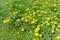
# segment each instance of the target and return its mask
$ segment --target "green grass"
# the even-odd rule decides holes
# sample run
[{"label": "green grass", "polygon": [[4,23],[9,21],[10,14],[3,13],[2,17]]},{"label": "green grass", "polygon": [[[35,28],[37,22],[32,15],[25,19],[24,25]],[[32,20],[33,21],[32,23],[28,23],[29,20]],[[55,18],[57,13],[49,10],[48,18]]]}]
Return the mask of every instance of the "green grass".
[{"label": "green grass", "polygon": [[[59,33],[60,29],[60,1],[58,0],[56,2],[51,0],[45,0],[47,1],[41,0],[37,0],[39,1],[33,0],[0,0],[0,40],[58,40],[57,37],[58,35],[60,40],[60,31]],[[40,38],[39,34],[43,34],[42,35]],[[37,34],[35,36],[35,33],[39,33]],[[55,2],[56,6],[54,4]],[[39,27],[36,26],[40,25],[39,26]],[[34,31],[38,30],[37,31],[37,32]],[[52,31],[54,32],[51,32]]]}]

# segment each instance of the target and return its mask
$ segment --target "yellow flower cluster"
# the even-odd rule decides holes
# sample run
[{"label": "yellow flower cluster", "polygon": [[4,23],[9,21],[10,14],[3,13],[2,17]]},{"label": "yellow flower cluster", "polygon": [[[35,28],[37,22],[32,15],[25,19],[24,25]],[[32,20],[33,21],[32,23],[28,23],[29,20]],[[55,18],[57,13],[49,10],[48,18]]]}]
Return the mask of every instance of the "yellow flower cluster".
[{"label": "yellow flower cluster", "polygon": [[40,29],[40,25],[38,25],[36,29],[33,31],[38,32]]},{"label": "yellow flower cluster", "polygon": [[37,25],[37,29],[36,27],[34,31],[35,32],[35,36],[37,37],[39,37],[37,36],[42,37],[42,34],[39,34],[40,29],[40,25]]},{"label": "yellow flower cluster", "polygon": [[31,21],[31,24],[35,24],[38,20],[33,19],[35,20]]},{"label": "yellow flower cluster", "polygon": [[9,21],[9,19],[5,19],[4,21],[3,19],[3,23],[8,23]]}]

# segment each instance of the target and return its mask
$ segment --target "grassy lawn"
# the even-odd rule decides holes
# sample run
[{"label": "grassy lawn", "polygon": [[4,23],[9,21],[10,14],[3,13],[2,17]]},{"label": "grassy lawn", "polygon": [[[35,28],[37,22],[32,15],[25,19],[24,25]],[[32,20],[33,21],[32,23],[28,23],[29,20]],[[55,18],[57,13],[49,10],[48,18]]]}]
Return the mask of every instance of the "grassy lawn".
[{"label": "grassy lawn", "polygon": [[60,0],[0,0],[0,40],[60,40]]}]

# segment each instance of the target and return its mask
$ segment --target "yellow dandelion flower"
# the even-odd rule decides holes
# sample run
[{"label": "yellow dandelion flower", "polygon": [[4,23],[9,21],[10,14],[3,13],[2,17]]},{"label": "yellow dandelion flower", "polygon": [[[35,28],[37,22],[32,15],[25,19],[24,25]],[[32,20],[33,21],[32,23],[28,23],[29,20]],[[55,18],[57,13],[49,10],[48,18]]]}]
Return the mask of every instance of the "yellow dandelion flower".
[{"label": "yellow dandelion flower", "polygon": [[27,18],[25,21],[26,22],[28,22]]},{"label": "yellow dandelion flower", "polygon": [[29,14],[29,16],[32,16],[34,14]]},{"label": "yellow dandelion flower", "polygon": [[52,16],[55,18],[56,18],[56,16]]},{"label": "yellow dandelion flower", "polygon": [[60,7],[60,4],[58,4],[59,5]]},{"label": "yellow dandelion flower", "polygon": [[39,34],[39,37],[42,37],[42,34]]},{"label": "yellow dandelion flower", "polygon": [[21,20],[24,20],[24,17],[22,17]]},{"label": "yellow dandelion flower", "polygon": [[38,16],[41,16],[41,14],[38,14]]},{"label": "yellow dandelion flower", "polygon": [[55,24],[57,24],[57,22],[52,22]]},{"label": "yellow dandelion flower", "polygon": [[41,24],[42,27],[44,24]]},{"label": "yellow dandelion flower", "polygon": [[59,11],[60,13],[60,10]]},{"label": "yellow dandelion flower", "polygon": [[38,37],[39,35],[39,33],[35,33],[35,36]]},{"label": "yellow dandelion flower", "polygon": [[52,30],[51,29],[51,33],[54,33],[56,31]]},{"label": "yellow dandelion flower", "polygon": [[45,24],[48,25],[50,25],[50,23]]},{"label": "yellow dandelion flower", "polygon": [[3,23],[8,23],[9,21],[9,19],[5,19],[4,21],[3,19]]},{"label": "yellow dandelion flower", "polygon": [[35,19],[35,23],[36,22],[39,20]]},{"label": "yellow dandelion flower", "polygon": [[34,8],[36,8],[36,6],[31,7]]},{"label": "yellow dandelion flower", "polygon": [[38,29],[40,26],[41,25],[37,25]]},{"label": "yellow dandelion flower", "polygon": [[53,10],[56,11],[56,8]]},{"label": "yellow dandelion flower", "polygon": [[45,24],[43,21],[42,24]]},{"label": "yellow dandelion flower", "polygon": [[19,32],[16,33],[19,34]]},{"label": "yellow dandelion flower", "polygon": [[35,30],[35,32],[38,32],[40,29],[40,27],[37,27]]},{"label": "yellow dandelion flower", "polygon": [[43,11],[41,11],[42,13],[47,14],[47,12]]},{"label": "yellow dandelion flower", "polygon": [[34,32],[38,32],[40,29],[40,27],[36,27],[38,28],[35,28]]},{"label": "yellow dandelion flower", "polygon": [[54,6],[57,6],[56,2],[55,4],[54,2]]},{"label": "yellow dandelion flower", "polygon": [[21,30],[23,33],[24,29],[24,28],[22,28]]},{"label": "yellow dandelion flower", "polygon": [[18,13],[18,11],[15,12]]},{"label": "yellow dandelion flower", "polygon": [[46,14],[48,13],[44,11],[43,13]]},{"label": "yellow dandelion flower", "polygon": [[31,24],[35,24],[38,20],[37,19],[33,19],[33,22],[32,20]]},{"label": "yellow dandelion flower", "polygon": [[60,36],[57,36],[57,39],[60,39]]},{"label": "yellow dandelion flower", "polygon": [[25,16],[25,18],[28,18],[28,16]]},{"label": "yellow dandelion flower", "polygon": [[60,28],[60,25],[57,26]]},{"label": "yellow dandelion flower", "polygon": [[57,17],[54,19],[59,19]]},{"label": "yellow dandelion flower", "polygon": [[35,21],[32,21],[31,24],[35,24]]},{"label": "yellow dandelion flower", "polygon": [[27,17],[30,18],[29,14]]},{"label": "yellow dandelion flower", "polygon": [[48,23],[48,21],[45,21],[45,23]]},{"label": "yellow dandelion flower", "polygon": [[47,20],[50,20],[52,18],[47,18]]},{"label": "yellow dandelion flower", "polygon": [[33,12],[34,15],[37,13]]},{"label": "yellow dandelion flower", "polygon": [[22,4],[19,4],[19,6],[22,6]]},{"label": "yellow dandelion flower", "polygon": [[21,20],[19,19],[16,20],[17,22]]},{"label": "yellow dandelion flower", "polygon": [[15,12],[13,12],[13,15],[17,13]]},{"label": "yellow dandelion flower", "polygon": [[28,8],[26,9],[25,10],[25,11],[29,11],[31,9]]},{"label": "yellow dandelion flower", "polygon": [[35,11],[37,12],[41,11],[39,10]]},{"label": "yellow dandelion flower", "polygon": [[52,14],[52,11],[49,12]]},{"label": "yellow dandelion flower", "polygon": [[20,10],[17,11],[20,12]]},{"label": "yellow dandelion flower", "polygon": [[45,7],[45,5],[42,6]]},{"label": "yellow dandelion flower", "polygon": [[38,32],[38,30],[34,30],[34,32]]},{"label": "yellow dandelion flower", "polygon": [[58,28],[54,29],[57,31],[60,29]]}]

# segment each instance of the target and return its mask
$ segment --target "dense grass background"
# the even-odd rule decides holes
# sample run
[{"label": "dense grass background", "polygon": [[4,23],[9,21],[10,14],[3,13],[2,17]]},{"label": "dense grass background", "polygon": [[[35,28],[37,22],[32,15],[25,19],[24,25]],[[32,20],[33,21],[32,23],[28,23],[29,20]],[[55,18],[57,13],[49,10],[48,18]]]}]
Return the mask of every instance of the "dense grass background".
[{"label": "dense grass background", "polygon": [[[35,5],[34,2],[35,0],[0,0],[0,40],[57,40],[57,38],[56,37],[59,35],[60,35],[60,27],[59,30],[57,32],[55,31],[55,33],[51,33],[50,30],[54,29],[55,30],[60,23],[60,12],[59,11],[60,11],[60,5],[59,4],[60,4],[60,0],[57,0],[56,4],[57,6],[54,6],[54,1],[53,0],[38,0],[38,2]],[[36,26],[39,24],[41,26],[41,31],[38,32],[44,35],[41,38],[40,37],[37,37],[34,35],[35,33],[34,33],[34,30],[35,30]],[[52,18],[53,16],[58,16],[56,17],[57,19],[54,18],[54,19],[49,20],[49,23],[53,21],[57,22],[57,24],[50,24],[50,25],[45,25],[45,24],[43,25],[43,21],[45,23],[48,17],[49,18],[49,17]],[[37,23],[34,24],[30,24],[30,22],[32,22],[32,20],[36,19],[35,20],[37,19],[38,21]],[[10,22],[5,24],[5,23],[2,22],[6,19],[9,19],[10,21],[9,21]],[[39,11],[39,10],[43,10],[48,13],[46,14],[40,12],[37,12],[37,11]],[[24,17],[26,17],[26,15],[29,16],[30,14],[34,16],[31,16],[31,19],[30,18],[24,18]],[[16,22],[17,19],[21,19],[19,22]],[[13,14],[14,12],[18,12],[18,14]],[[28,20],[30,21],[26,23],[26,21],[25,20],[27,19]],[[50,11],[52,11],[52,14],[50,14]],[[36,14],[34,15],[34,12],[36,12]],[[22,31],[22,28],[24,29],[24,31]],[[53,5],[49,5],[49,3]],[[20,18],[24,18],[24,20]],[[41,16],[38,16],[38,15],[41,15]],[[54,11],[55,8],[56,10]],[[35,6],[37,6],[36,8]],[[45,2],[46,2],[46,5]],[[47,3],[47,2],[49,2]],[[20,5],[19,4],[20,4]],[[45,6],[45,7],[44,6]],[[32,7],[33,7],[33,8]],[[34,7],[35,7],[35,8]],[[26,11],[25,11],[26,10]],[[43,26],[42,25],[43,25]]]}]

